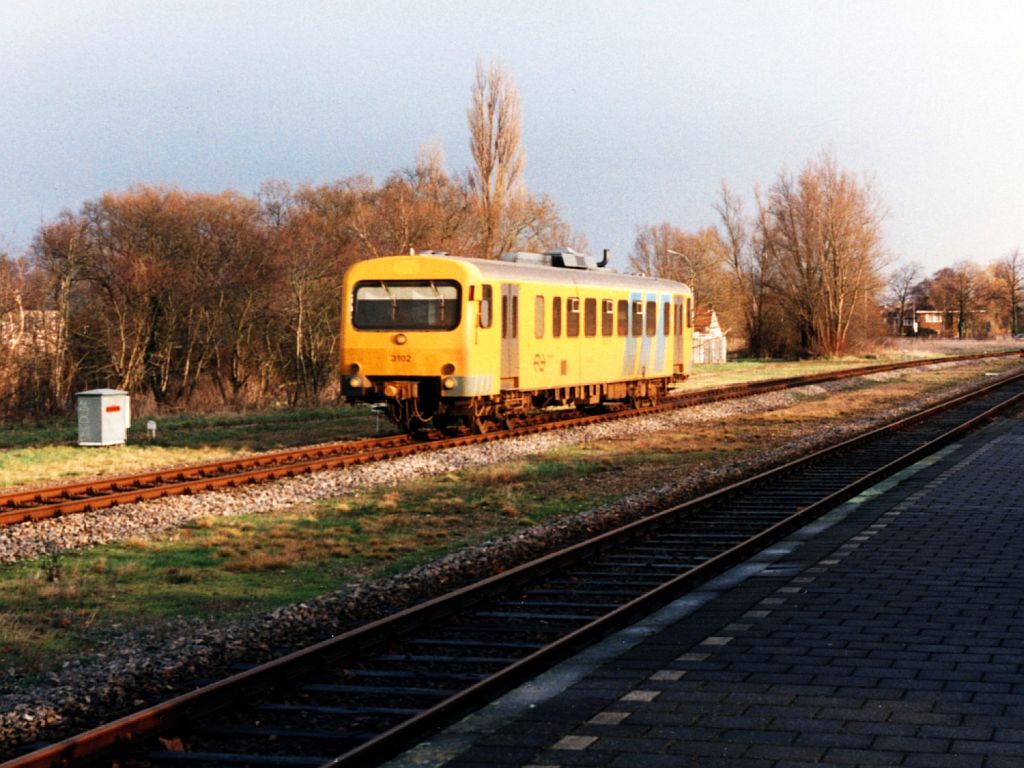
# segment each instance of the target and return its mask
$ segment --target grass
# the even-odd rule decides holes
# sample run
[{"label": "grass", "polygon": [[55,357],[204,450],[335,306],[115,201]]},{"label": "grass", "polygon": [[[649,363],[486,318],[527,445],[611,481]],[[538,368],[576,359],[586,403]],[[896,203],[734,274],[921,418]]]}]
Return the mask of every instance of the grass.
[{"label": "grass", "polygon": [[681,478],[699,476],[703,468],[770,442],[779,443],[815,432],[823,423],[877,410],[883,405],[1016,364],[980,363],[942,371],[898,374],[885,381],[859,381],[837,397],[812,392],[783,408],[634,437],[568,446],[533,458],[413,480],[271,514],[203,518],[158,541],[132,541],[85,550],[50,554],[32,561],[0,566],[0,667],[16,668],[23,675],[49,672],[67,656],[99,649],[125,627],[157,626],[176,617],[228,621],[304,600],[350,583],[408,569],[450,551],[560,515],[576,513]]},{"label": "grass", "polygon": [[[292,411],[271,411],[249,414],[181,415],[158,420],[157,440],[147,442],[144,421],[133,422],[126,445],[84,448],[77,446],[76,426],[72,423],[0,429],[0,488],[52,484],[106,474],[127,474],[156,468],[213,461],[262,451],[371,436],[377,433],[377,420],[367,407],[303,409]],[[380,432],[393,432],[392,426],[382,419]]]},{"label": "grass", "polygon": [[59,554],[0,568],[0,665],[16,664],[30,671],[43,671],[49,661],[77,649],[93,648],[110,632],[127,625],[155,625],[181,615],[202,619],[242,617],[299,601],[355,581],[402,570],[456,548],[573,509],[584,509],[595,501],[593,495],[564,485],[566,475],[587,474],[593,470],[571,456],[566,467],[559,458],[419,480],[396,490],[383,489],[342,500],[328,501],[279,514],[203,519],[185,527],[163,542],[136,541]]},{"label": "grass", "polygon": [[738,383],[821,373],[871,365],[910,361],[938,357],[1002,352],[1022,348],[1018,342],[990,342],[942,340],[925,341],[909,338],[889,340],[887,344],[870,353],[859,356],[847,356],[835,359],[781,360],[740,359],[722,364],[695,365],[691,377],[679,387],[685,390],[723,386]]}]

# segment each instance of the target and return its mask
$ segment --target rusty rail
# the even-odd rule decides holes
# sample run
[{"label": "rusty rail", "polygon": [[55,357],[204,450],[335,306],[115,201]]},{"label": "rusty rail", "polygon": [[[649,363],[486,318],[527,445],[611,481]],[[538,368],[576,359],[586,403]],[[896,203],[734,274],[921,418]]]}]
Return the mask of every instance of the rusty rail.
[{"label": "rusty rail", "polygon": [[111,507],[171,496],[219,490],[418,453],[639,415],[654,413],[818,383],[928,365],[1022,355],[1016,351],[998,353],[927,359],[858,367],[803,376],[742,383],[678,394],[655,406],[638,409],[622,408],[581,416],[573,411],[552,412],[513,428],[490,432],[484,435],[465,435],[418,440],[402,435],[281,451],[181,468],[154,471],[134,475],[106,478],[69,485],[23,490],[0,495],[0,527],[72,514],[92,512]]}]

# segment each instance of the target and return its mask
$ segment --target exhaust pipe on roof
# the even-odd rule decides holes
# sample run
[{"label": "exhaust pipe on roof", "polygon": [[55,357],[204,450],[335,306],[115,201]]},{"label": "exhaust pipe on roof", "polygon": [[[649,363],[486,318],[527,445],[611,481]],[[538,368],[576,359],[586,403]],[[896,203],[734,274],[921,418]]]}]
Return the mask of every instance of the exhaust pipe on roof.
[{"label": "exhaust pipe on roof", "polygon": [[601,261],[597,263],[597,268],[602,268],[606,266],[609,260],[610,256],[610,250],[606,248],[607,249],[603,249],[603,256]]}]

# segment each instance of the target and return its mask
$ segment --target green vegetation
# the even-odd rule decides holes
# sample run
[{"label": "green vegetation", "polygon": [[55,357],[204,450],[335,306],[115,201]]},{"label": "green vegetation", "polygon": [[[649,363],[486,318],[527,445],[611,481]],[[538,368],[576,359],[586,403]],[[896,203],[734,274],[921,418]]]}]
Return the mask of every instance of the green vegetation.
[{"label": "green vegetation", "polygon": [[[288,410],[270,410],[239,413],[189,414],[137,418],[133,420],[128,444],[151,445],[146,440],[146,423],[151,417],[158,422],[158,436],[152,445],[166,447],[186,447],[212,446],[260,450],[371,435],[375,428],[375,417],[364,407],[341,406],[336,408],[311,408]],[[32,426],[0,426],[0,449],[76,444],[77,426],[74,417],[70,417]],[[382,420],[382,429],[388,425]]]},{"label": "green vegetation", "polygon": [[97,448],[77,447],[77,427],[73,419],[41,426],[0,429],[0,488],[55,483],[113,473],[126,474],[162,467],[199,463],[264,451],[318,443],[361,438],[394,431],[390,423],[371,414],[367,407],[343,407],[259,412],[239,414],[179,415],[158,419],[157,439],[149,443],[146,438],[145,418],[133,421],[126,445]]},{"label": "green vegetation", "polygon": [[379,489],[341,501],[327,501],[283,513],[197,520],[161,542],[135,541],[72,552],[54,553],[26,562],[0,567],[0,665],[14,663],[41,670],[58,655],[93,646],[121,625],[155,625],[180,615],[204,619],[242,617],[306,599],[355,581],[406,569],[455,549],[567,511],[580,511],[606,499],[573,481],[609,469],[609,465],[593,464],[572,453],[554,454],[535,464],[526,462],[409,482],[399,489]]},{"label": "green vegetation", "polygon": [[816,374],[874,365],[905,361],[909,359],[906,354],[891,354],[866,357],[846,357],[834,359],[790,360],[776,360],[740,359],[722,364],[695,365],[692,376],[684,382],[681,388],[686,390],[716,387],[739,383]]}]

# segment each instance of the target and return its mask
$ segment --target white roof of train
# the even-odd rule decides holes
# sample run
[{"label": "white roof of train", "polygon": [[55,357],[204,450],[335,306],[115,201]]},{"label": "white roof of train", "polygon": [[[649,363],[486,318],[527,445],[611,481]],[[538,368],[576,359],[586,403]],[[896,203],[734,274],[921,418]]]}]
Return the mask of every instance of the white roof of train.
[{"label": "white roof of train", "polygon": [[416,254],[420,259],[439,259],[459,262],[475,267],[485,279],[509,281],[531,280],[539,282],[626,288],[635,288],[639,290],[649,290],[690,293],[689,286],[675,281],[641,275],[626,274],[604,268],[585,268],[554,266],[534,262],[478,259],[441,254]]}]

